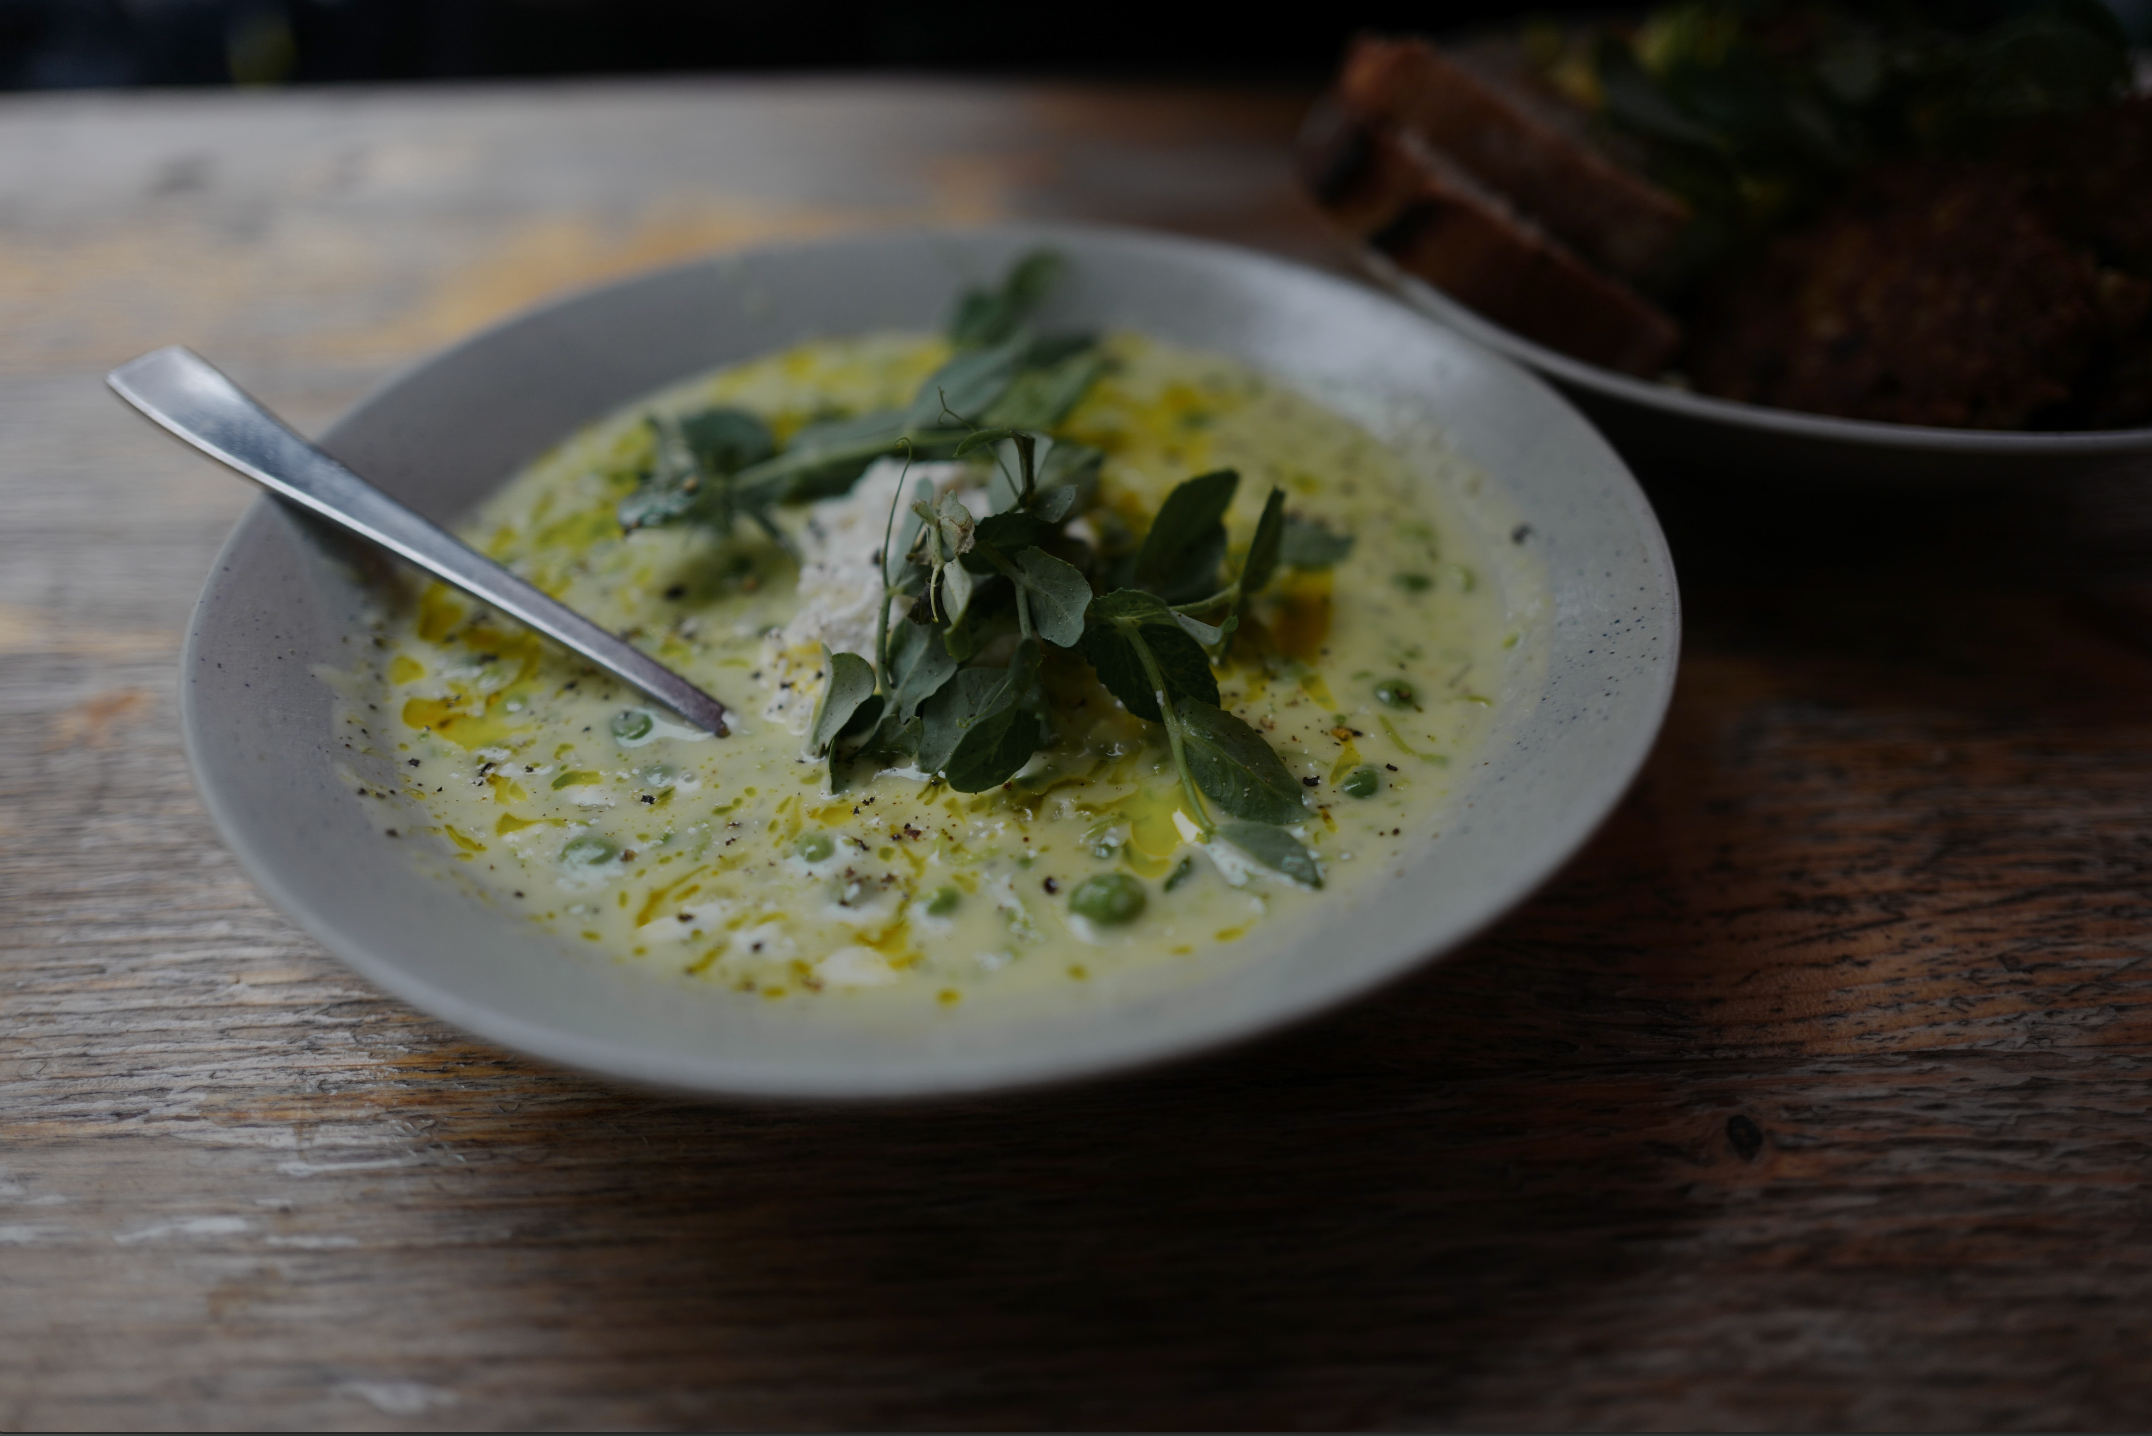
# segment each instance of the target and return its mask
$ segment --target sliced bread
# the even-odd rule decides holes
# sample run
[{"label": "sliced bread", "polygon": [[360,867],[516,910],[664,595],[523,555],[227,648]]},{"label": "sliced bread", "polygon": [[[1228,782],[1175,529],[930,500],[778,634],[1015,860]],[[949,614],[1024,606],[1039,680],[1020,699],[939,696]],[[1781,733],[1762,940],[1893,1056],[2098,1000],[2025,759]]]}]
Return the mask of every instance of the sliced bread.
[{"label": "sliced bread", "polygon": [[1529,339],[1585,361],[1636,374],[1657,374],[1680,343],[1680,330],[1668,316],[1627,286],[1597,271],[1441,150],[1333,102],[1317,108],[1302,139],[1302,177],[1319,204],[1341,228],[1470,308]]},{"label": "sliced bread", "polygon": [[1447,54],[1421,39],[1367,35],[1354,40],[1339,77],[1339,91],[1347,107],[1418,138],[1441,152],[1591,262],[1626,280],[1649,287],[1664,277],[1691,214],[1687,203],[1606,156],[1561,109],[1504,69],[1492,48]]}]

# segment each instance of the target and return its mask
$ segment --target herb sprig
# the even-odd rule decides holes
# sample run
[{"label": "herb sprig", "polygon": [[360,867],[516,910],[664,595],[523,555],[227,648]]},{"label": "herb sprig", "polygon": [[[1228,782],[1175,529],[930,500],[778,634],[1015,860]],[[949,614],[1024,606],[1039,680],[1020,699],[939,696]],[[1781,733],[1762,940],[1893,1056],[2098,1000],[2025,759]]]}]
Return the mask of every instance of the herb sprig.
[{"label": "herb sprig", "polygon": [[1311,887],[1323,883],[1317,857],[1286,830],[1310,816],[1303,788],[1257,731],[1222,707],[1213,664],[1227,659],[1250,603],[1285,564],[1326,568],[1344,559],[1352,540],[1285,517],[1283,491],[1270,491],[1249,546],[1227,579],[1227,514],[1240,482],[1232,469],[1195,476],[1172,490],[1135,551],[1104,557],[1067,528],[1094,505],[1103,453],[1050,433],[1107,367],[1093,337],[1034,334],[1028,320],[1066,269],[1059,257],[1041,252],[1022,259],[999,286],[962,295],[950,328],[957,351],[905,408],[805,428],[780,452],[750,415],[718,409],[658,430],[654,462],[643,486],[621,506],[624,527],[693,521],[726,533],[743,517],[779,537],[773,506],[846,492],[870,461],[885,456],[990,460],[986,515],[924,480],[898,484],[885,525],[877,629],[870,654],[824,651],[825,684],[808,732],[809,753],[828,762],[833,792],[884,766],[907,764],[961,792],[984,792],[1008,782],[1058,736],[1044,680],[1051,667],[1084,664],[1133,716],[1163,726],[1190,822],[1204,844],[1221,840],[1263,865]]}]

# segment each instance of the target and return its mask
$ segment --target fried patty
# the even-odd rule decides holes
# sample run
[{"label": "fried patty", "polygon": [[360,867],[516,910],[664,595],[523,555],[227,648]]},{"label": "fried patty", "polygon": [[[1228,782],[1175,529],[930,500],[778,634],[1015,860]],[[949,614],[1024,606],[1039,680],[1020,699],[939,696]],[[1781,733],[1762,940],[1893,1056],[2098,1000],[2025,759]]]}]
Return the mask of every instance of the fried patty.
[{"label": "fried patty", "polygon": [[1922,160],[1889,165],[1871,173],[1801,230],[1778,241],[1758,260],[1707,286],[1695,306],[1687,368],[1697,388],[1725,398],[1852,418],[1975,429],[2020,429],[2064,405],[2115,342],[2142,322],[2148,292],[2144,282],[2100,264],[2090,249],[2060,233],[2021,167],[1991,162]]}]

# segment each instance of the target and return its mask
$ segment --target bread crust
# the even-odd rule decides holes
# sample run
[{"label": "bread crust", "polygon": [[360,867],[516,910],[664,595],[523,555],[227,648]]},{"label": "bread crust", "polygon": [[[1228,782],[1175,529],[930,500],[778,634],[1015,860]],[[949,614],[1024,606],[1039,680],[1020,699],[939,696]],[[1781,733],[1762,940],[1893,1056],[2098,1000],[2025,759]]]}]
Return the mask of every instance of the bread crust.
[{"label": "bread crust", "polygon": [[1503,196],[1586,259],[1632,283],[1650,287],[1664,279],[1692,212],[1684,201],[1610,160],[1554,111],[1489,66],[1451,57],[1421,39],[1363,35],[1352,43],[1339,78],[1339,91],[1347,107],[1414,137],[1448,156],[1490,190]]},{"label": "bread crust", "polygon": [[1340,227],[1459,301],[1520,335],[1582,360],[1634,374],[1656,374],[1681,342],[1681,331],[1669,317],[1619,281],[1600,273],[1439,150],[1334,104],[1313,119],[1302,146],[1303,175],[1313,195]]}]

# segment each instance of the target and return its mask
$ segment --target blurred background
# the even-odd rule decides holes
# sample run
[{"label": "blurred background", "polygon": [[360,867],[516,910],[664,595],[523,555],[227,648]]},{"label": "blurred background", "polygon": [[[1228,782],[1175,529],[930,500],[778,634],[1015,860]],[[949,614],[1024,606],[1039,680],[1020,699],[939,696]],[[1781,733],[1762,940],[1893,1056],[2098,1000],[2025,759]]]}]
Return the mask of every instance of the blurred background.
[{"label": "blurred background", "polygon": [[[1440,0],[1436,3],[1292,6],[1260,16],[1219,7],[1102,0],[1061,7],[994,0],[884,0],[880,3],[753,4],[727,0],[0,0],[0,89],[319,83],[559,75],[852,68],[1180,78],[1320,80],[1331,71],[1345,37],[1359,28],[1444,29],[1521,13],[1527,8],[1500,0]],[[1539,3],[1533,13],[1559,12],[1564,6]]]}]

